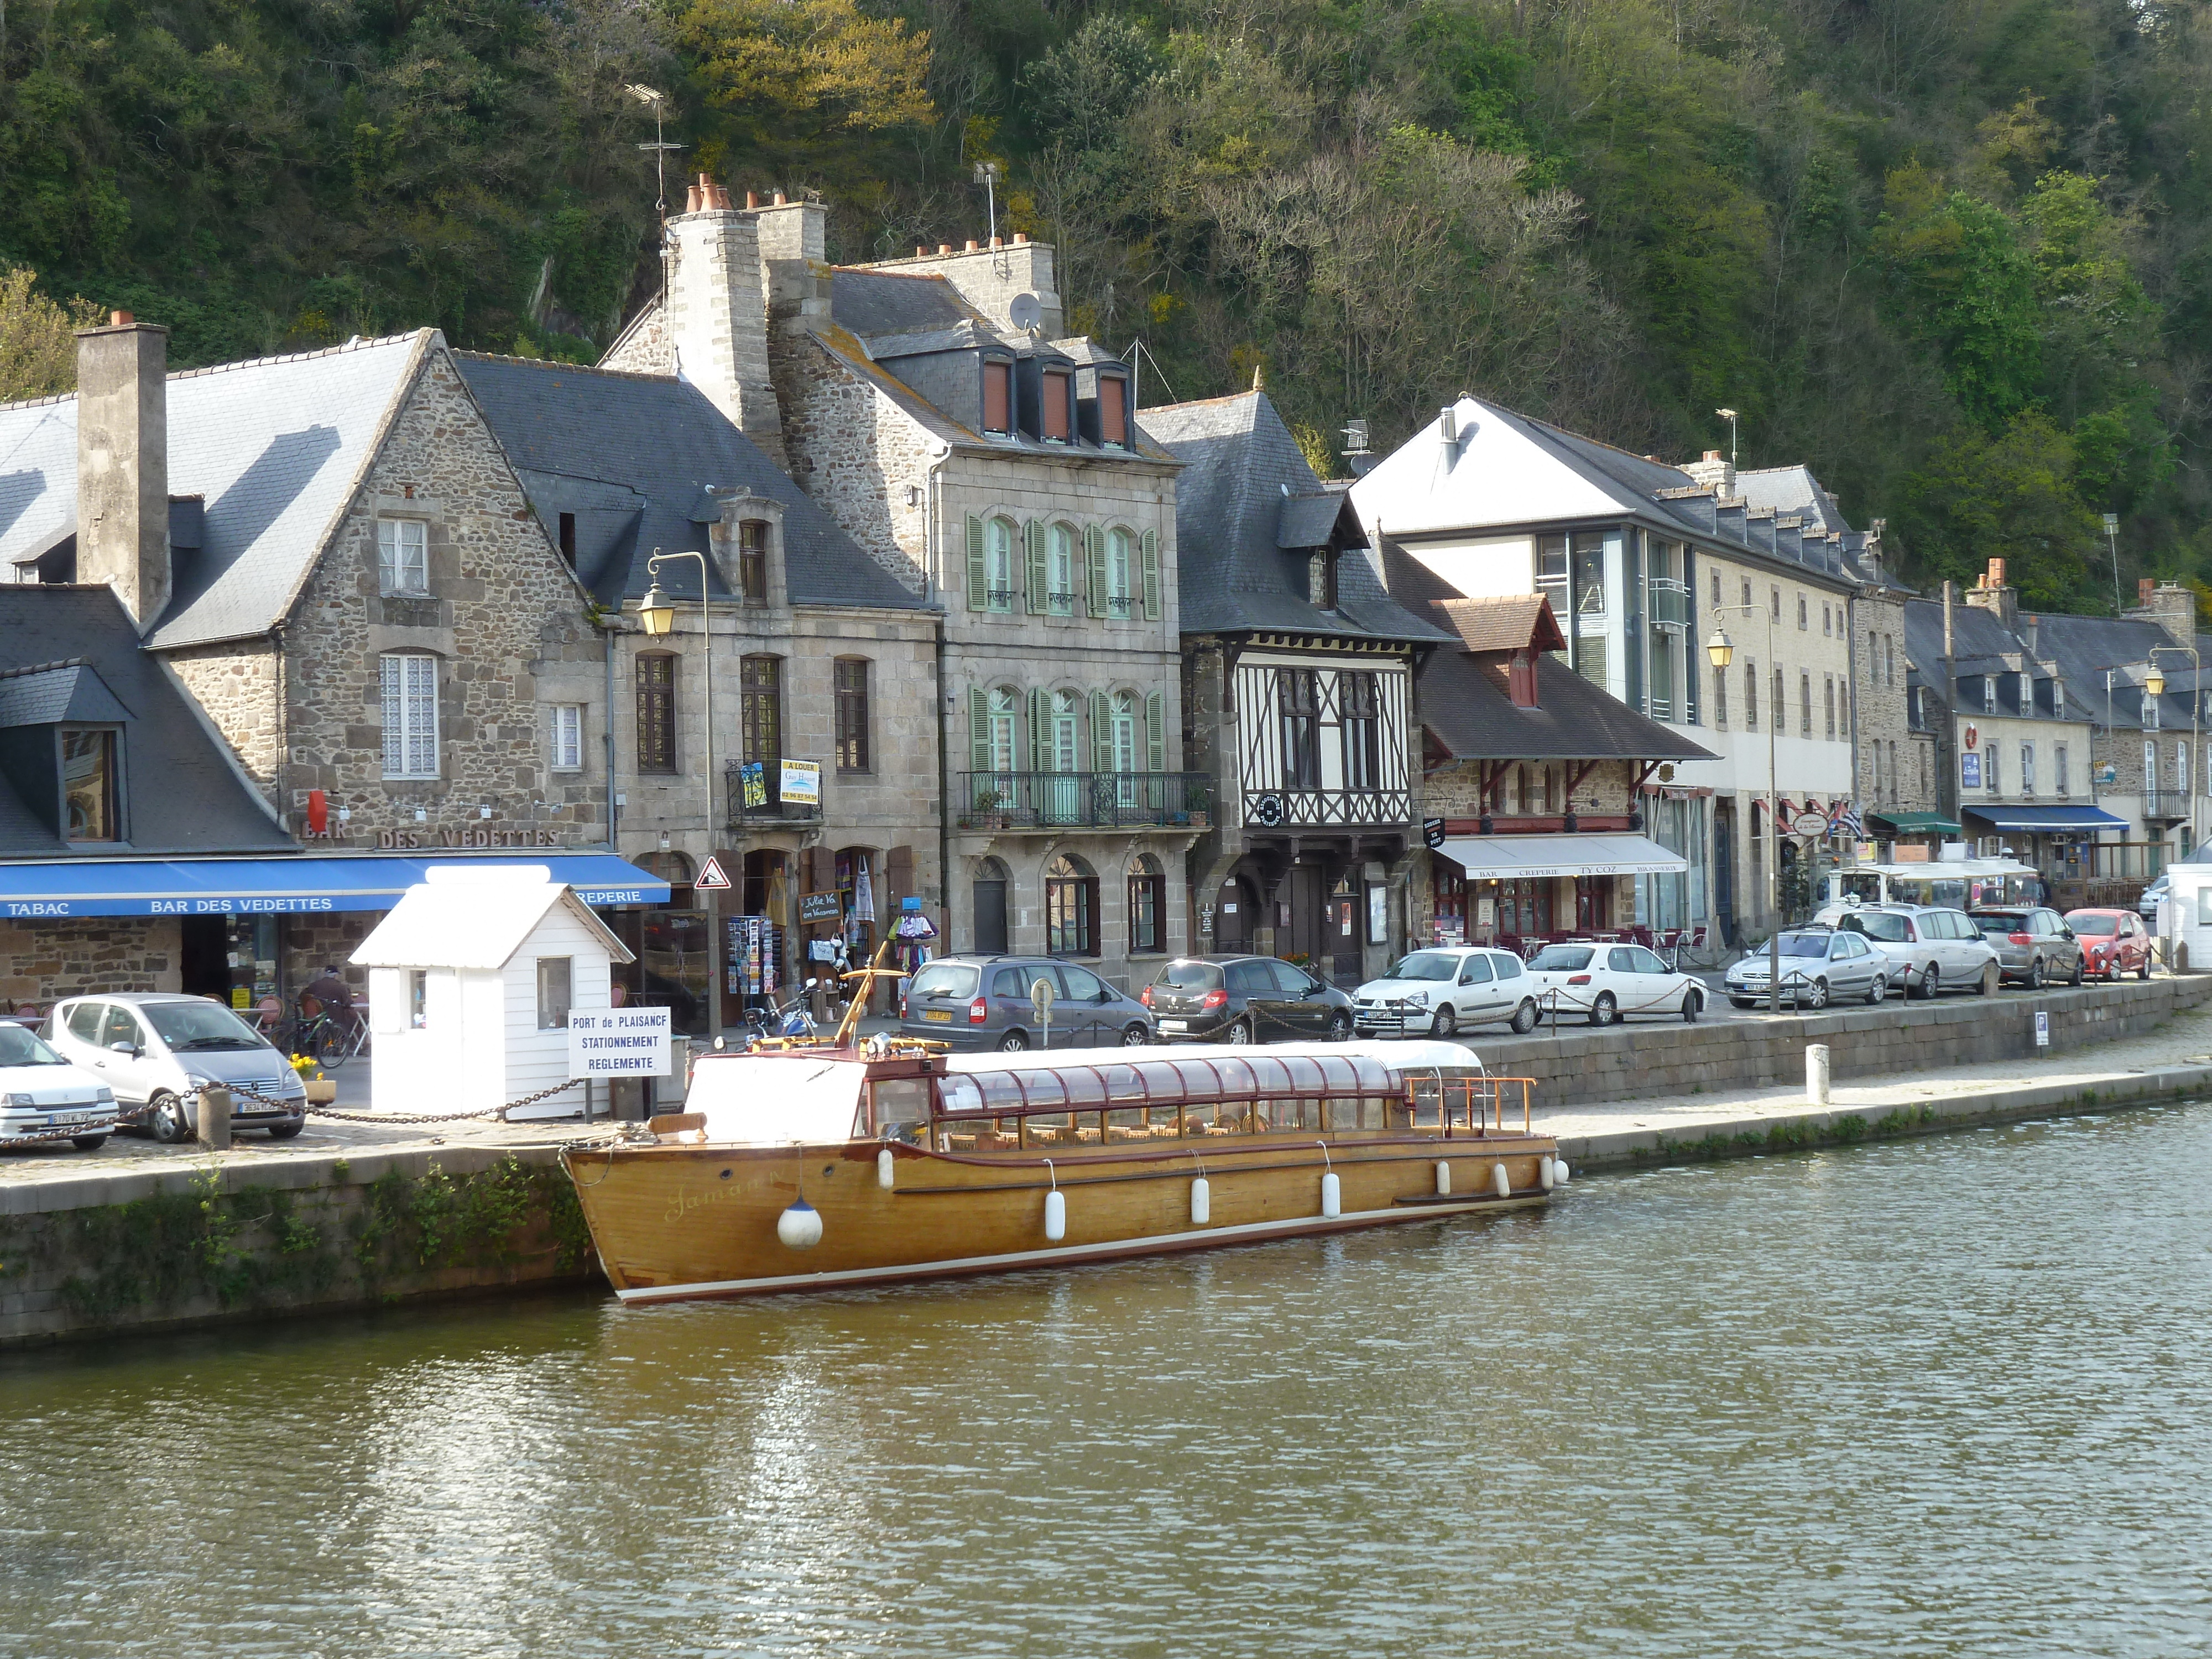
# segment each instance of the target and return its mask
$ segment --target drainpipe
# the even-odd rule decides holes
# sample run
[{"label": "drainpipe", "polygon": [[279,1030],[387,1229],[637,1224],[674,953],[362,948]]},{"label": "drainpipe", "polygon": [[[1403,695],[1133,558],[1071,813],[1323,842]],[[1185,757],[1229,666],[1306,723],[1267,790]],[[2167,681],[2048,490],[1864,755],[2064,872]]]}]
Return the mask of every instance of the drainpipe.
[{"label": "drainpipe", "polygon": [[611,617],[601,620],[605,681],[605,715],[603,720],[608,845],[611,851],[618,850],[618,815],[617,795],[615,637],[618,618]]},{"label": "drainpipe", "polygon": [[925,599],[935,601],[939,611],[933,623],[933,654],[939,750],[939,841],[940,908],[943,915],[945,949],[949,952],[953,947],[951,783],[950,693],[947,687],[946,611],[944,606],[941,573],[943,538],[940,526],[942,493],[941,470],[951,453],[951,445],[945,444],[927,467],[925,489]]}]

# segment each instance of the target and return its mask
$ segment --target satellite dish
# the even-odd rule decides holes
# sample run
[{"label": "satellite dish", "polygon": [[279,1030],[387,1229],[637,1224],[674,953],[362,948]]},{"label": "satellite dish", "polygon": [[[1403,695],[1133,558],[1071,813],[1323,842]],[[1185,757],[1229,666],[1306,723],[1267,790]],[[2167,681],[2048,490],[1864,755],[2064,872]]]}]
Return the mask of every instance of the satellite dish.
[{"label": "satellite dish", "polygon": [[1027,333],[1041,326],[1042,313],[1042,304],[1034,294],[1025,292],[1016,295],[1009,304],[1009,319],[1016,331]]}]

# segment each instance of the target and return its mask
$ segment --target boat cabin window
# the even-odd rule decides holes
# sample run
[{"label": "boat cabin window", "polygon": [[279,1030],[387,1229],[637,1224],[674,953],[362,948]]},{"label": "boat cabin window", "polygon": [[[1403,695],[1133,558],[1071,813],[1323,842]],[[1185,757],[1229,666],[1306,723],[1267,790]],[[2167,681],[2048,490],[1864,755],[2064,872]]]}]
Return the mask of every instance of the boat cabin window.
[{"label": "boat cabin window", "polygon": [[930,1115],[931,1080],[922,1078],[880,1079],[872,1085],[872,1122],[856,1125],[856,1133],[910,1142],[921,1140]]}]

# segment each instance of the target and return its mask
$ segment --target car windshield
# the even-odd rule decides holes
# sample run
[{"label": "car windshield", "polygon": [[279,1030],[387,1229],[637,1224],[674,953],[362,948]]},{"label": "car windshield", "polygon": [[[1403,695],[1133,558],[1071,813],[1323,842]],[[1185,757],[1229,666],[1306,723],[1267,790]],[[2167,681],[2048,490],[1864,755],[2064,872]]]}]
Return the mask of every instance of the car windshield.
[{"label": "car windshield", "polygon": [[969,964],[938,963],[925,965],[914,977],[908,988],[909,1000],[964,1000],[973,995],[979,982],[979,969]]},{"label": "car windshield", "polygon": [[1588,968],[1594,953],[1591,946],[1554,945],[1546,946],[1528,965],[1533,970],[1577,971]]},{"label": "car windshield", "polygon": [[1826,934],[1784,934],[1780,939],[1780,954],[1785,957],[1824,958],[1828,953],[1829,936]]},{"label": "car windshield", "polygon": [[1163,987],[1186,989],[1218,989],[1222,984],[1222,971],[1218,964],[1192,961],[1178,961],[1168,963],[1160,971],[1154,983]]},{"label": "car windshield", "polygon": [[0,1066],[64,1066],[68,1063],[46,1045],[36,1033],[21,1026],[0,1025]]},{"label": "car windshield", "polygon": [[2026,931],[2027,918],[2021,915],[2004,914],[1979,914],[1972,919],[1984,935],[2000,936]]},{"label": "car windshield", "polygon": [[1458,970],[1460,957],[1439,951],[1419,951],[1406,957],[1389,969],[1386,977],[1392,979],[1431,981],[1449,981],[1455,977]]},{"label": "car windshield", "polygon": [[1908,942],[1908,926],[1904,917],[1890,914],[1875,912],[1847,915],[1841,925],[1848,931],[1858,932],[1869,938],[1887,942]]},{"label": "car windshield", "polygon": [[2118,931],[2118,918],[2111,915],[2076,913],[2067,918],[2068,924],[2077,934],[2111,936]]},{"label": "car windshield", "polygon": [[171,1051],[251,1050],[268,1046],[230,1011],[211,1002],[194,1000],[143,1004],[139,1010]]}]

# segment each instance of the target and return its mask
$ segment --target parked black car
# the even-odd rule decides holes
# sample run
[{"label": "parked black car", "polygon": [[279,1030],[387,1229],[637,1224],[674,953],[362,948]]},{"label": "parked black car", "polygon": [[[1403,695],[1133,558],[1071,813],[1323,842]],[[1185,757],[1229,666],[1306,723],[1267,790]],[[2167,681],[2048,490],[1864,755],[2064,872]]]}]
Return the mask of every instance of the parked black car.
[{"label": "parked black car", "polygon": [[913,976],[902,1003],[901,1034],[945,1042],[956,1051],[989,1049],[1016,1051],[1044,1045],[1044,1026],[1034,1012],[1031,987],[1042,977],[1054,989],[1049,1022],[1051,1048],[1142,1046],[1152,1040],[1152,1020],[1145,1007],[1078,964],[1046,957],[951,956],[928,962]]},{"label": "parked black car", "polygon": [[1316,979],[1296,964],[1271,957],[1180,957],[1164,965],[1140,998],[1155,1017],[1160,1041],[1206,1041],[1243,1044],[1285,1038],[1348,1040],[1353,1032],[1353,1003],[1351,995]]}]

